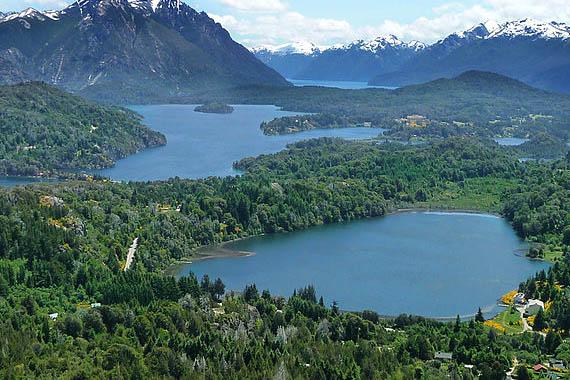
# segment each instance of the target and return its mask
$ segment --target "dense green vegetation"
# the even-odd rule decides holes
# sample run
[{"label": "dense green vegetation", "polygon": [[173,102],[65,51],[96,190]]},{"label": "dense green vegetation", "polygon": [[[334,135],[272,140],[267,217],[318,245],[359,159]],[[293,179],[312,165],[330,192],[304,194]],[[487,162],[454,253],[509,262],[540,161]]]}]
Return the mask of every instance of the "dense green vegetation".
[{"label": "dense green vegetation", "polygon": [[233,107],[226,104],[218,103],[210,103],[198,106],[195,108],[195,112],[209,113],[224,114],[229,114],[234,112],[234,108]]},{"label": "dense green vegetation", "polygon": [[359,117],[355,116],[344,116],[328,114],[316,114],[314,115],[303,115],[277,118],[268,122],[263,122],[260,127],[265,135],[276,135],[292,133],[315,129],[339,128],[362,127],[372,127],[372,122],[359,122]]},{"label": "dense green vegetation", "polygon": [[0,175],[44,175],[56,169],[85,168],[101,168],[113,166],[116,160],[150,146],[164,145],[167,141],[162,134],[153,131],[141,124],[140,119],[134,112],[125,109],[104,107],[71,95],[42,83],[27,83],[11,86],[0,86]]},{"label": "dense green vegetation", "polygon": [[526,158],[543,159],[548,159],[565,157],[570,150],[570,148],[566,142],[547,134],[541,134],[518,146],[509,147],[514,153]]},{"label": "dense green vegetation", "polygon": [[[533,365],[554,356],[570,361],[570,347],[566,341],[570,303],[564,291],[570,284],[570,266],[564,258],[570,243],[570,163],[567,159],[546,164],[522,163],[490,141],[471,138],[451,138],[430,146],[410,147],[394,144],[321,139],[298,143],[279,153],[241,161],[235,166],[247,172],[240,177],[120,184],[101,181],[46,184],[0,189],[0,334],[4,355],[0,355],[0,376],[4,378],[67,378],[352,379],[421,379],[462,378],[502,379],[515,356],[520,363]],[[341,313],[332,300],[320,300],[312,287],[302,288],[286,299],[248,286],[243,293],[223,296],[224,280],[189,277],[176,280],[161,273],[167,264],[192,254],[195,247],[250,235],[302,229],[312,225],[380,215],[391,209],[432,206],[458,207],[503,213],[518,233],[544,252],[560,251],[553,269],[521,284],[520,289],[553,304],[536,324],[552,329],[545,337],[529,333],[513,336],[503,335],[477,321],[462,323],[443,323],[408,316],[382,321],[375,312]],[[122,273],[128,246],[136,236],[140,239],[133,268]],[[453,360],[441,362],[433,360],[437,351],[453,352]],[[47,315],[59,312],[55,321]]]},{"label": "dense green vegetation", "polygon": [[[441,79],[425,84],[405,87],[392,91],[380,89],[346,90],[334,88],[314,87],[275,88],[267,87],[242,87],[224,91],[205,91],[183,97],[169,98],[168,102],[193,104],[214,101],[229,103],[252,104],[274,104],[289,111],[308,112],[324,114],[307,118],[310,125],[325,126],[324,118],[329,118],[330,124],[340,126],[366,123],[385,128],[398,128],[399,137],[417,135],[426,137],[437,136],[467,135],[527,137],[546,132],[566,141],[570,140],[570,133],[567,127],[570,116],[570,96],[551,93],[531,87],[518,81],[496,74],[486,72],[470,71],[452,79]],[[421,115],[427,119],[429,128],[408,128],[408,124],[400,124],[398,120],[412,115]],[[287,132],[287,128],[276,128],[279,133]],[[282,124],[289,124],[286,119]]]}]

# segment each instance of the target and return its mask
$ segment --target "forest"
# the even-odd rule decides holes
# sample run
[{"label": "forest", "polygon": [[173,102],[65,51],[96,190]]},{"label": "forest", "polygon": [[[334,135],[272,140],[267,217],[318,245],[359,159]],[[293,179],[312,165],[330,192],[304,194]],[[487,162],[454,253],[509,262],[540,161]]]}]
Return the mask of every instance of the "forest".
[{"label": "forest", "polygon": [[225,114],[229,114],[234,112],[234,108],[233,107],[226,104],[218,103],[208,103],[195,107],[194,111],[197,112],[206,113]]},{"label": "forest", "polygon": [[0,175],[55,176],[58,169],[83,169],[112,167],[116,160],[137,152],[144,148],[167,144],[164,136],[141,124],[141,118],[133,112],[123,108],[98,105],[39,82],[32,82],[10,86],[0,86]]},{"label": "forest", "polygon": [[[319,115],[305,117],[308,126],[329,127],[368,123],[374,126],[388,129],[395,128],[398,138],[407,140],[413,135],[428,137],[445,137],[457,135],[474,135],[492,137],[533,137],[541,133],[547,133],[566,141],[570,141],[570,133],[567,127],[570,116],[570,96],[548,92],[531,87],[519,81],[490,72],[470,71],[451,79],[439,79],[425,84],[403,87],[395,90],[375,89],[350,90],[322,87],[285,87],[281,88],[249,86],[220,91],[213,90],[165,99],[168,103],[197,104],[214,101],[232,104],[272,104],[289,111],[314,113]],[[267,123],[272,134],[295,132],[304,126],[291,128],[290,118]],[[412,128],[397,121],[415,115],[425,117],[429,128],[418,127]]]},{"label": "forest", "polygon": [[[529,375],[527,367],[554,357],[570,362],[570,347],[566,340],[570,325],[570,305],[565,291],[570,285],[570,266],[566,260],[570,238],[570,157],[546,163],[523,162],[488,139],[457,137],[421,147],[370,141],[351,142],[327,138],[296,143],[280,153],[245,159],[234,164],[246,173],[237,177],[116,184],[101,179],[0,188],[0,337],[3,343],[0,365],[1,378],[135,379],[139,378],[198,379],[502,379],[517,357],[519,378]],[[332,300],[323,300],[310,284],[300,284],[288,294],[273,295],[251,284],[240,292],[227,292],[222,279],[187,277],[176,279],[162,273],[169,264],[192,256],[196,247],[248,236],[298,230],[315,225],[383,215],[392,209],[429,207],[467,209],[504,215],[521,237],[533,243],[532,253],[555,262],[550,270],[522,280],[519,289],[552,305],[534,325],[545,334],[528,333],[508,336],[484,324],[481,314],[471,321],[440,322],[407,315],[387,320],[379,318],[378,311],[345,312]],[[134,264],[127,272],[123,270],[128,247],[136,236],[140,240]],[[436,360],[437,351],[453,353],[452,360]]]}]

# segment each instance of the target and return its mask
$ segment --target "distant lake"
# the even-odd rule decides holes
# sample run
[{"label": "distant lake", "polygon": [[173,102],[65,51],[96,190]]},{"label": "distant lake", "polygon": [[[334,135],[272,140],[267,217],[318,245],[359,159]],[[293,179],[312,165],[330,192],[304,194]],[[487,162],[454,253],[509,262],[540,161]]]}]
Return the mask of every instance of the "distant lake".
[{"label": "distant lake", "polygon": [[286,79],[297,87],[308,86],[314,86],[329,87],[345,89],[357,89],[376,88],[380,88],[392,90],[396,89],[398,87],[376,86],[369,86],[367,82],[349,81],[334,81],[312,80],[306,80]]},{"label": "distant lake", "polygon": [[40,178],[30,177],[18,177],[4,176],[0,176],[0,186],[6,186],[8,187],[33,183],[46,182],[56,182],[59,180],[51,179]]},{"label": "distant lake", "polygon": [[177,176],[181,178],[201,178],[211,176],[224,176],[240,174],[231,167],[233,163],[244,158],[281,151],[288,144],[308,139],[323,137],[339,137],[347,139],[364,139],[378,136],[384,129],[363,128],[321,129],[280,136],[264,136],[259,125],[264,121],[269,121],[279,117],[298,115],[300,113],[284,112],[273,106],[252,106],[240,105],[234,106],[235,110],[233,114],[209,114],[194,112],[195,105],[151,105],[129,107],[144,117],[144,124],[166,135],[168,142],[166,146],[144,150],[117,162],[114,168],[90,172],[117,180],[128,181],[143,181],[162,180]]},{"label": "distant lake", "polygon": [[506,138],[495,138],[492,140],[496,141],[499,145],[510,146],[515,146],[520,145],[530,140],[529,139],[505,137]]},{"label": "distant lake", "polygon": [[246,284],[256,283],[258,290],[269,289],[272,294],[290,296],[293,289],[312,284],[328,306],[335,299],[343,310],[372,309],[383,315],[397,315],[401,313],[410,313],[432,317],[449,317],[474,314],[480,306],[488,316],[497,311],[497,300],[501,295],[518,288],[518,284],[537,271],[548,268],[549,264],[515,256],[515,252],[529,247],[520,239],[506,221],[495,216],[457,213],[411,212],[346,223],[321,226],[298,232],[257,237],[229,244],[226,248],[257,253],[252,257],[211,259],[180,267],[177,276],[184,275],[191,270],[200,278],[206,273],[212,278],[222,277],[227,290],[243,290]]}]

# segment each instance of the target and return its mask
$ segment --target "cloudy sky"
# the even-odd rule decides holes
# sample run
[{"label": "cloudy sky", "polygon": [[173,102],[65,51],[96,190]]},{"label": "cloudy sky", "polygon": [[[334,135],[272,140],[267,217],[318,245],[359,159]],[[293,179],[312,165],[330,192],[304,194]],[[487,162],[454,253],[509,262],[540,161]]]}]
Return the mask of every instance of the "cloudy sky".
[{"label": "cloudy sky", "polygon": [[[529,17],[544,21],[570,22],[570,0],[382,0],[183,0],[198,10],[205,11],[229,30],[235,39],[249,46],[301,41],[309,41],[321,45],[349,42],[356,39],[367,39],[386,34],[393,34],[405,41],[416,40],[432,42],[454,31],[467,29],[477,23],[491,20],[501,22]],[[30,6],[39,9],[59,9],[70,3],[70,0],[0,0],[0,11],[19,10]]]}]

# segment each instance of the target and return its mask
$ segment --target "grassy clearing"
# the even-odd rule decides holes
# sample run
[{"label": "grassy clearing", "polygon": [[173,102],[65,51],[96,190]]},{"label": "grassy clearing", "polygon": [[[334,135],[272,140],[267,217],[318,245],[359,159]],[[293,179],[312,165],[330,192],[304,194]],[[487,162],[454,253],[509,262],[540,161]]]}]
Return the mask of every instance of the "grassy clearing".
[{"label": "grassy clearing", "polygon": [[510,180],[494,178],[479,178],[475,179],[469,179],[458,184],[454,183],[447,184],[446,188],[429,201],[425,206],[462,209],[494,213],[498,213],[502,212],[502,207],[501,196],[505,190],[517,185],[519,181],[514,179]]},{"label": "grassy clearing", "polygon": [[505,311],[499,314],[494,320],[502,326],[504,327],[506,333],[510,334],[521,333],[523,332],[523,324],[520,315],[520,313],[512,306]]}]

